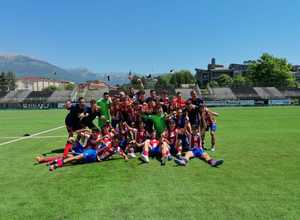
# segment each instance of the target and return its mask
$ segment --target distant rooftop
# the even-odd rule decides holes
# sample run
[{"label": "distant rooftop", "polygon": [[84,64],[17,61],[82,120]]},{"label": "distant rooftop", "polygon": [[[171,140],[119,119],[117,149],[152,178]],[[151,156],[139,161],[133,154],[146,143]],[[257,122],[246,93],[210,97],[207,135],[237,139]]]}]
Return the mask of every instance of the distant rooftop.
[{"label": "distant rooftop", "polygon": [[67,83],[71,83],[70,81],[62,80],[58,80],[46,78],[33,76],[26,76],[24,77],[17,77],[17,80],[30,81],[45,81],[54,82]]}]

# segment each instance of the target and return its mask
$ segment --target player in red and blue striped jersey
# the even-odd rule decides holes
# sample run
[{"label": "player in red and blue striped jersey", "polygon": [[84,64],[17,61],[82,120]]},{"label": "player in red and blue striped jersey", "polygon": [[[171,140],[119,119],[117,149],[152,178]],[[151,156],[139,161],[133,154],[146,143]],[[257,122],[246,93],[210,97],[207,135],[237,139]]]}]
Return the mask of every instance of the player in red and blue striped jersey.
[{"label": "player in red and blue striped jersey", "polygon": [[146,140],[144,144],[143,150],[140,158],[141,158],[142,161],[146,163],[149,163],[149,156],[154,157],[161,157],[161,165],[165,165],[169,155],[170,155],[169,150],[169,146],[166,141],[162,137],[159,141],[156,136],[156,132],[154,130],[151,135],[151,138]]},{"label": "player in red and blue striped jersey", "polygon": [[186,166],[189,160],[193,158],[197,158],[205,160],[205,161],[213,167],[217,167],[223,164],[225,162],[221,159],[222,160],[216,160],[211,157],[207,152],[205,152],[202,146],[201,135],[197,127],[193,127],[193,132],[191,140],[191,144],[192,148],[190,151],[186,152],[184,157],[182,157],[174,159],[175,163],[182,166]]}]

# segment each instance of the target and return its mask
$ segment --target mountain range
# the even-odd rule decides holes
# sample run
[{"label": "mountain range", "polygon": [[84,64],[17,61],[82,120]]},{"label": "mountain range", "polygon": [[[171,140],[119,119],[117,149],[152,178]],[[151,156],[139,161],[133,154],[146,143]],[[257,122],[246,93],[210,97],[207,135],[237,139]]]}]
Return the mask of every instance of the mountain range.
[{"label": "mountain range", "polygon": [[[107,73],[95,73],[91,71],[87,68],[76,68],[68,69],[57,66],[48,62],[22,55],[0,55],[0,72],[6,72],[11,71],[15,73],[17,77],[30,76],[35,76],[54,79],[61,80],[65,80],[72,81],[77,83],[81,83],[90,80],[100,80],[107,81]],[[128,77],[126,73],[109,73],[110,77],[109,84],[121,84],[128,83]]]}]

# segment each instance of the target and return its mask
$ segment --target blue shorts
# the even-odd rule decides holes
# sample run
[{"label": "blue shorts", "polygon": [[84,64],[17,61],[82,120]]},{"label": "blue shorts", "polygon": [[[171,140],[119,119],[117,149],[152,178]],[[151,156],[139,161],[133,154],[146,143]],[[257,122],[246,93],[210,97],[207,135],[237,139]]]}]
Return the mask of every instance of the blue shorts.
[{"label": "blue shorts", "polygon": [[127,146],[127,144],[128,144],[126,139],[122,140],[121,140],[119,144],[120,147],[124,152]]},{"label": "blue shorts", "polygon": [[207,130],[210,130],[212,132],[216,132],[217,128],[217,127],[216,123],[212,123],[208,128]]},{"label": "blue shorts", "polygon": [[194,157],[201,157],[204,152],[205,151],[201,148],[193,148],[192,151],[194,155]]},{"label": "blue shorts", "polygon": [[150,150],[150,154],[152,155],[156,155],[160,154],[160,147],[158,146],[156,147],[155,147]]},{"label": "blue shorts", "polygon": [[73,147],[72,150],[75,154],[80,154],[84,152],[84,148],[81,144],[81,143],[77,141]]},{"label": "blue shorts", "polygon": [[84,150],[83,155],[83,159],[85,163],[95,162],[97,159],[97,151],[94,149],[86,149],[88,150]]}]

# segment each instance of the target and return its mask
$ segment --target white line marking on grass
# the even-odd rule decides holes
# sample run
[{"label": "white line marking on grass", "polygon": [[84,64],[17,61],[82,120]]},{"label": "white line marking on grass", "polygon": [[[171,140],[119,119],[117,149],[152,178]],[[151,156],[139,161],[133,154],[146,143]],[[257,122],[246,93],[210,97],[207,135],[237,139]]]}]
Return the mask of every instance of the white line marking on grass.
[{"label": "white line marking on grass", "polygon": [[[44,139],[49,138],[64,138],[62,137],[66,138],[68,136],[42,136],[38,137],[34,136],[36,137],[32,137],[30,138],[37,139],[43,139],[46,138]],[[13,137],[0,137],[0,139],[9,139],[20,138],[20,136],[17,136]]]},{"label": "white line marking on grass", "polygon": [[12,143],[17,142],[23,140],[29,139],[36,136],[47,133],[53,131],[66,127],[64,126],[61,126],[47,130],[36,133],[29,136],[22,137],[9,141],[1,143],[0,142],[0,146],[1,146]]}]

